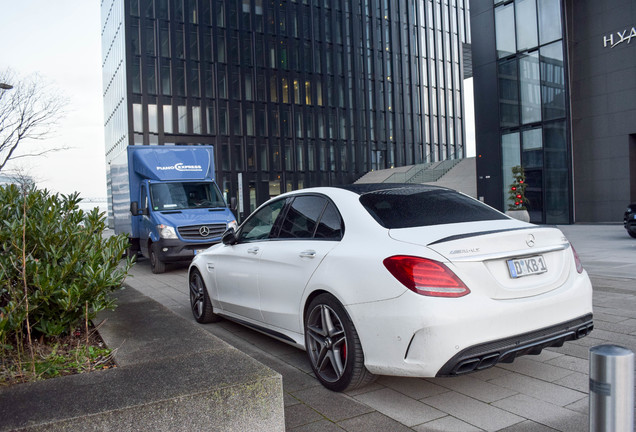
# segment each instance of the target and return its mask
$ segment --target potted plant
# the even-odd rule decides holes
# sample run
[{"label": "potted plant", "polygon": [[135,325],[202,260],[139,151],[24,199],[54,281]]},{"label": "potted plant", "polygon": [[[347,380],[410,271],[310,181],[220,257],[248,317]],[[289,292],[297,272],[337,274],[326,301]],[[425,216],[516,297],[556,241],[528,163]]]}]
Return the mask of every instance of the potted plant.
[{"label": "potted plant", "polygon": [[511,201],[506,212],[506,214],[513,218],[526,222],[531,221],[526,207],[527,199],[525,195],[526,186],[526,179],[524,170],[522,166],[518,165],[513,167],[512,166],[513,182],[509,188],[509,195],[508,200]]}]

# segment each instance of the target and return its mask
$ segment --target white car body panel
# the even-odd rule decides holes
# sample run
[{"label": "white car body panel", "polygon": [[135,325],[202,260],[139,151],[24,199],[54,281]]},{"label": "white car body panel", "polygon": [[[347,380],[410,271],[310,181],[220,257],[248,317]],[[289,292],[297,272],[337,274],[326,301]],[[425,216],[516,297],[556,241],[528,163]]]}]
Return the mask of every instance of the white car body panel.
[{"label": "white car body panel", "polygon": [[[587,273],[577,273],[571,247],[563,234],[555,228],[537,226],[509,219],[397,229],[384,229],[361,205],[356,193],[336,188],[313,188],[310,193],[327,195],[337,207],[344,221],[344,235],[341,241],[282,240],[215,246],[196,256],[191,265],[201,271],[211,298],[214,312],[251,325],[304,349],[303,323],[305,307],[316,292],[329,292],[343,305],[358,332],[368,370],[376,374],[410,376],[435,376],[448,360],[468,347],[548,327],[592,313],[592,289]],[[469,294],[459,298],[428,297],[412,292],[399,282],[383,265],[383,260],[394,255],[410,255],[442,262],[458,276],[470,290]],[[545,273],[516,278],[511,278],[506,260],[537,255],[544,257],[548,269]],[[297,191],[284,195],[288,196],[308,191]],[[302,254],[308,252],[314,253],[312,258]]]}]

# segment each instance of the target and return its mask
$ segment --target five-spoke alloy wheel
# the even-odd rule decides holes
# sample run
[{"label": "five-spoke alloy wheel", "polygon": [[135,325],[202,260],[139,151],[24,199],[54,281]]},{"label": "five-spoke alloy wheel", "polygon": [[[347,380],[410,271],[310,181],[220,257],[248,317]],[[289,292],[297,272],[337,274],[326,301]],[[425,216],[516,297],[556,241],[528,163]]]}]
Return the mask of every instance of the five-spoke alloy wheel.
[{"label": "five-spoke alloy wheel", "polygon": [[220,317],[213,312],[213,310],[206,286],[200,273],[195,267],[190,271],[189,280],[190,302],[193,315],[196,321],[200,323],[207,323],[219,321]]},{"label": "five-spoke alloy wheel", "polygon": [[326,387],[334,391],[342,391],[362,386],[372,381],[375,377],[367,371],[364,365],[364,357],[358,335],[348,315],[341,304],[332,296],[328,294],[321,294],[312,300],[307,310],[305,325],[305,341],[307,353],[313,370],[319,381]]}]

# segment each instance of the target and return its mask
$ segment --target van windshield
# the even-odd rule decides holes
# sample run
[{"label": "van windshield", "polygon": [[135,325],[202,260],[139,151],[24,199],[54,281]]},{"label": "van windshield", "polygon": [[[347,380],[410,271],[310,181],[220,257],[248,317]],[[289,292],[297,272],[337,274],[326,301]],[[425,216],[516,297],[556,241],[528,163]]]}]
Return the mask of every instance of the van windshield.
[{"label": "van windshield", "polygon": [[212,208],[225,207],[226,205],[216,184],[211,182],[172,182],[168,183],[155,183],[150,185],[150,196],[153,210],[157,211],[172,210],[178,210],[198,208]]}]

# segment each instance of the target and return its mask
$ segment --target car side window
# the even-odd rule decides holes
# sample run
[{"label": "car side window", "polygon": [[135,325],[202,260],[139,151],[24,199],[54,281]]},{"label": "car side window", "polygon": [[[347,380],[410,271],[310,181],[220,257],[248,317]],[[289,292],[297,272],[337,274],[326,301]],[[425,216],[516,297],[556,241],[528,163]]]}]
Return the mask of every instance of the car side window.
[{"label": "car side window", "polygon": [[327,240],[339,240],[342,238],[343,232],[342,220],[336,208],[333,203],[329,202],[320,219],[315,234],[315,238]]},{"label": "car side window", "polygon": [[283,221],[278,238],[290,238],[309,239],[313,237],[319,219],[322,214],[327,202],[325,198],[317,196],[300,196],[295,198],[291,204]]},{"label": "car side window", "polygon": [[250,217],[241,228],[238,240],[240,242],[247,242],[266,239],[270,237],[270,234],[278,216],[286,201],[285,199],[280,199],[269,204],[259,210]]}]

